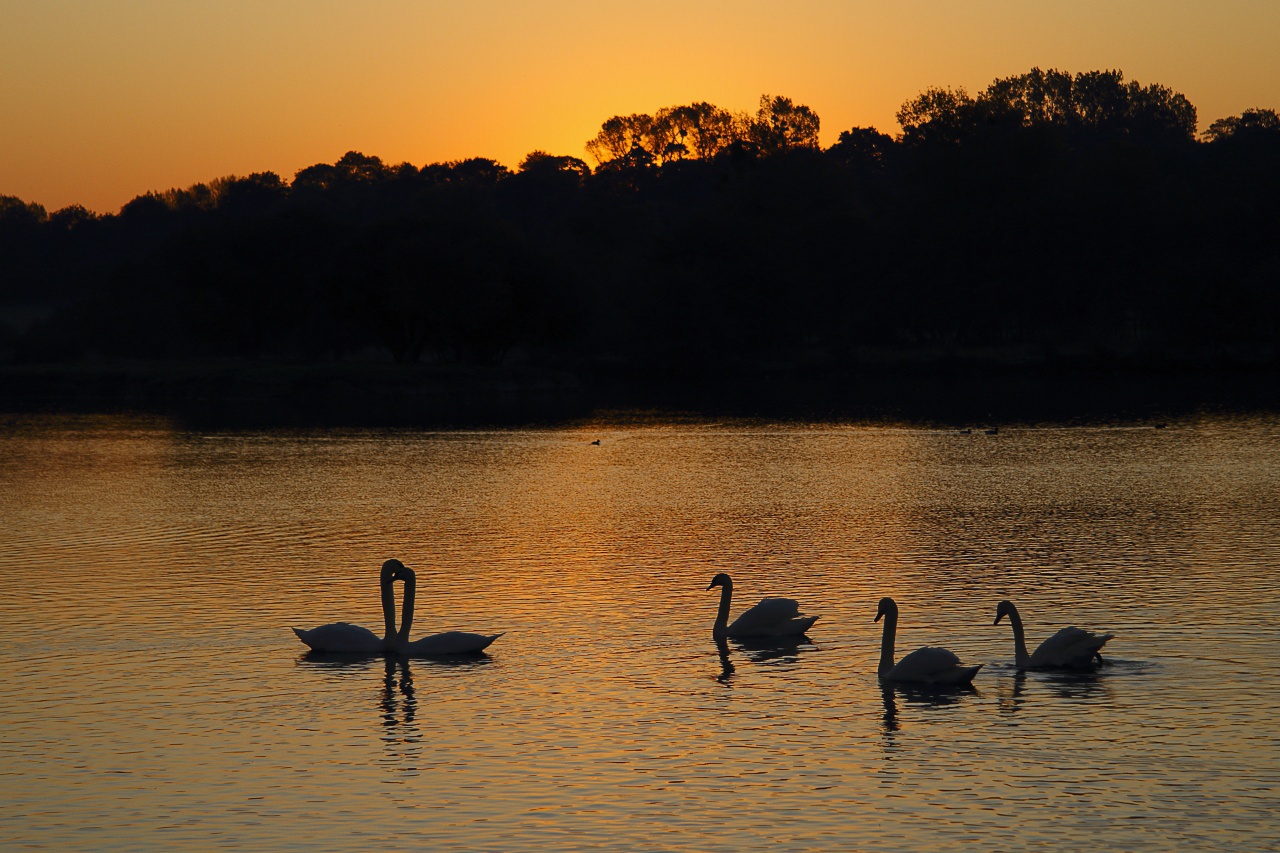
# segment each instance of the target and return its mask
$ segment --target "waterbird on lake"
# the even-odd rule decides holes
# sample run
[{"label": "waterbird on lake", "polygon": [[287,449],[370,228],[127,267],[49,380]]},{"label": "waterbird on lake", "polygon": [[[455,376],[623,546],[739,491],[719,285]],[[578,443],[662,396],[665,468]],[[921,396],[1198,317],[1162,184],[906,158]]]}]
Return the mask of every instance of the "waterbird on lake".
[{"label": "waterbird on lake", "polygon": [[404,566],[395,559],[384,562],[380,575],[380,584],[385,631],[384,636],[380,638],[370,630],[347,622],[337,622],[310,629],[292,629],[301,641],[315,651],[352,654],[377,654],[389,650],[395,641],[396,627],[395,623],[393,583],[398,569]]},{"label": "waterbird on lake", "polygon": [[743,612],[731,625],[727,622],[732,599],[733,581],[727,573],[717,573],[706,590],[719,586],[722,590],[718,613],[713,628],[713,636],[717,638],[782,637],[803,636],[819,617],[800,616],[798,601],[781,597],[766,597],[756,605]]},{"label": "waterbird on lake", "polygon": [[1028,655],[1022,620],[1016,607],[1011,601],[1003,600],[998,603],[994,624],[999,624],[1002,618],[1007,616],[1012,626],[1015,644],[1015,661],[1019,669],[1091,668],[1102,661],[1100,650],[1115,634],[1099,634],[1072,626],[1063,628],[1042,642],[1034,653]]},{"label": "waterbird on lake", "polygon": [[970,666],[961,664],[957,656],[946,648],[925,646],[912,652],[895,664],[894,655],[898,614],[898,608],[893,598],[885,597],[880,600],[875,622],[884,621],[878,674],[881,680],[939,685],[957,685],[970,684],[983,664]]},{"label": "waterbird on lake", "polygon": [[487,635],[457,631],[450,631],[427,636],[414,641],[409,640],[416,595],[416,572],[400,563],[395,572],[396,579],[403,580],[405,585],[400,626],[393,642],[392,652],[412,657],[476,653],[485,649],[503,634]]}]

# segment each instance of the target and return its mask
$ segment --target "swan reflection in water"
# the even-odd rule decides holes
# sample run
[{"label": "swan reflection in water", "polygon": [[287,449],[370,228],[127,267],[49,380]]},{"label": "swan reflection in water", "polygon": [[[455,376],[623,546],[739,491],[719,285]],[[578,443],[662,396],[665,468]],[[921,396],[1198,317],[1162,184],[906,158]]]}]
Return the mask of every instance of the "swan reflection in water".
[{"label": "swan reflection in water", "polygon": [[1096,671],[1080,671],[1078,672],[1065,672],[1047,673],[1036,680],[1047,687],[1055,699],[1080,700],[1110,699],[1111,693],[1106,678]]},{"label": "swan reflection in water", "polygon": [[[389,653],[383,656],[383,677],[377,693],[376,707],[381,728],[379,734],[385,753],[380,762],[404,776],[418,776],[424,765],[422,750],[423,736],[417,721],[419,701],[409,658]],[[309,651],[300,657],[300,662],[333,675],[345,682],[357,680],[361,687],[358,694],[361,706],[368,701],[369,676],[374,671],[375,659],[367,656],[356,658],[349,654]],[[413,664],[421,675],[423,668],[455,671],[482,667],[494,661],[491,656],[484,652],[466,656],[439,657],[413,660]]]},{"label": "swan reflection in water", "polygon": [[1105,670],[1113,665],[1108,661],[1104,669],[1066,670],[1030,672],[1021,668],[1014,669],[1009,675],[994,680],[997,697],[997,708],[1002,715],[1012,716],[1025,708],[1039,696],[1049,695],[1055,701],[1093,701],[1110,699],[1111,692]]},{"label": "swan reflection in water", "polygon": [[383,763],[399,769],[406,776],[417,776],[420,772],[422,748],[422,733],[416,723],[417,701],[408,659],[387,656],[384,661],[384,677],[380,708],[384,730],[381,737],[386,755]]},{"label": "swan reflection in water", "polygon": [[[763,637],[735,640],[733,644],[735,651],[745,654],[749,662],[770,665],[785,665],[797,663],[801,653],[808,651],[816,651],[818,647],[805,636],[792,636],[790,637]],[[721,670],[715,677],[718,682],[728,685],[736,671],[736,667],[732,661],[729,642],[721,636],[714,638]]]},{"label": "swan reflection in water", "polygon": [[715,642],[721,667],[721,673],[716,676],[716,680],[723,684],[728,685],[735,671],[735,668],[729,657],[729,648],[726,640],[722,637],[716,637]]},{"label": "swan reflection in water", "polygon": [[1024,695],[1026,682],[1028,677],[1026,671],[1017,668],[1010,679],[999,679],[996,686],[998,711],[1003,714],[1012,716],[1020,710],[1026,701]]},{"label": "swan reflection in water", "polygon": [[880,683],[884,713],[882,721],[882,732],[889,736],[900,729],[898,701],[899,696],[907,706],[928,711],[936,711],[958,705],[970,696],[979,696],[979,692],[972,684],[950,685],[944,688],[937,686],[912,683],[881,681]]},{"label": "swan reflection in water", "polygon": [[383,724],[390,730],[402,725],[407,726],[413,723],[416,716],[417,704],[411,671],[407,660],[388,657],[384,660],[384,682],[381,702]]}]

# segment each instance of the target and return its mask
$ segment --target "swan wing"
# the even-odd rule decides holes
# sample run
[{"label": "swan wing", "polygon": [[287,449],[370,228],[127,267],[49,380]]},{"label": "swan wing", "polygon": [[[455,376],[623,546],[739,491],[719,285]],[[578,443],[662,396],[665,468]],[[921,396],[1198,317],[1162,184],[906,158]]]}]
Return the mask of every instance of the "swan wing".
[{"label": "swan wing", "polygon": [[925,646],[910,653],[902,658],[894,667],[894,672],[930,673],[940,671],[959,664],[960,660],[953,652],[941,647],[933,647]]},{"label": "swan wing", "polygon": [[1087,667],[1094,664],[1094,655],[1115,635],[1111,634],[1099,634],[1073,626],[1069,626],[1060,630],[1045,640],[1031,656],[1029,663],[1033,667]]},{"label": "swan wing", "polygon": [[971,681],[983,665],[965,666],[954,653],[944,648],[925,646],[905,656],[883,677],[888,680],[913,682],[931,684],[967,684]]},{"label": "swan wing", "polygon": [[384,645],[383,640],[366,628],[344,622],[338,622],[307,630],[294,628],[295,633],[303,643],[315,651],[322,652],[355,653],[377,653],[383,651]]},{"label": "swan wing", "polygon": [[775,634],[781,636],[795,636],[805,634],[812,625],[818,620],[818,616],[811,617],[798,617],[779,624],[775,628]]},{"label": "swan wing", "polygon": [[800,616],[800,609],[797,600],[781,597],[766,597],[757,604],[743,612],[728,628],[729,636],[753,636],[774,634],[777,628]]},{"label": "swan wing", "polygon": [[424,637],[406,644],[400,651],[407,656],[426,656],[475,653],[483,650],[503,634],[487,635],[456,631],[450,631]]}]

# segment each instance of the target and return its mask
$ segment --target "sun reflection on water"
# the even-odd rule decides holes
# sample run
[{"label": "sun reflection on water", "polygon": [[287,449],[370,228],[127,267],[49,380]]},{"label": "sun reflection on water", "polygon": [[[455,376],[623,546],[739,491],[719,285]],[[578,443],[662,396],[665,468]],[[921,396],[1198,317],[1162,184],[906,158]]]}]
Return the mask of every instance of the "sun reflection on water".
[{"label": "sun reflection on water", "polygon": [[[851,425],[657,424],[473,433],[185,433],[164,422],[35,420],[0,430],[0,628],[2,777],[13,798],[1,808],[0,843],[77,848],[162,842],[170,849],[409,846],[443,850],[556,848],[733,850],[765,846],[877,850],[1001,847],[1015,827],[1021,845],[1061,849],[1264,849],[1280,842],[1271,826],[1280,769],[1274,746],[1278,687],[1269,662],[1280,599],[1275,583],[1280,457],[1270,422],[1219,419],[1155,429],[1001,429],[997,436]],[[341,620],[379,626],[378,565],[395,555],[418,571],[417,629],[507,631],[482,657],[451,660],[333,659],[307,654],[288,629]],[[971,690],[929,691],[878,683],[876,601],[889,594],[902,606],[901,648],[940,643],[984,667]],[[1017,672],[1007,626],[990,624],[1000,598],[1021,604],[1030,640],[1072,623],[1115,632],[1103,666],[1089,673]],[[705,586],[719,570],[734,574],[737,612],[769,594],[793,597],[818,620],[804,640],[788,644],[712,640],[716,601]]]}]

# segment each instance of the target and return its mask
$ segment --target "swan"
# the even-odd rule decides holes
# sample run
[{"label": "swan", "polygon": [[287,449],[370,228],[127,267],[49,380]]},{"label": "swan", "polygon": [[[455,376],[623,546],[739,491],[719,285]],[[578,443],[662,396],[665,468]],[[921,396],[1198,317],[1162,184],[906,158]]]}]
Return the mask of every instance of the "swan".
[{"label": "swan", "polygon": [[998,603],[994,624],[999,624],[1002,618],[1007,616],[1013,628],[1016,664],[1019,669],[1090,668],[1101,661],[1100,650],[1115,634],[1099,634],[1072,626],[1063,628],[1042,642],[1033,654],[1028,655],[1022,620],[1012,601],[1004,600]]},{"label": "swan", "polygon": [[712,580],[707,589],[718,586],[722,588],[719,610],[713,629],[713,636],[717,638],[731,638],[801,636],[817,621],[818,617],[800,617],[798,602],[792,599],[777,597],[766,597],[758,604],[742,613],[731,625],[727,623],[732,598],[733,582],[727,573],[718,573]]},{"label": "swan", "polygon": [[893,598],[885,597],[880,600],[877,614],[874,621],[884,620],[878,675],[882,680],[940,685],[954,685],[969,684],[983,665],[963,666],[955,654],[944,648],[925,646],[907,655],[895,665],[894,652],[898,614],[898,608]]},{"label": "swan", "polygon": [[394,597],[393,584],[398,569],[403,569],[403,564],[393,559],[383,563],[380,575],[380,584],[385,630],[384,638],[380,638],[368,629],[345,622],[332,623],[311,629],[292,629],[301,641],[314,651],[355,654],[377,654],[387,650],[394,640],[396,631],[394,611]]},{"label": "swan", "polygon": [[456,631],[445,632],[420,638],[414,641],[409,640],[416,595],[416,572],[400,563],[395,572],[395,579],[403,580],[405,585],[400,626],[391,644],[391,650],[404,656],[428,656],[475,653],[483,650],[503,634],[487,635]]}]

